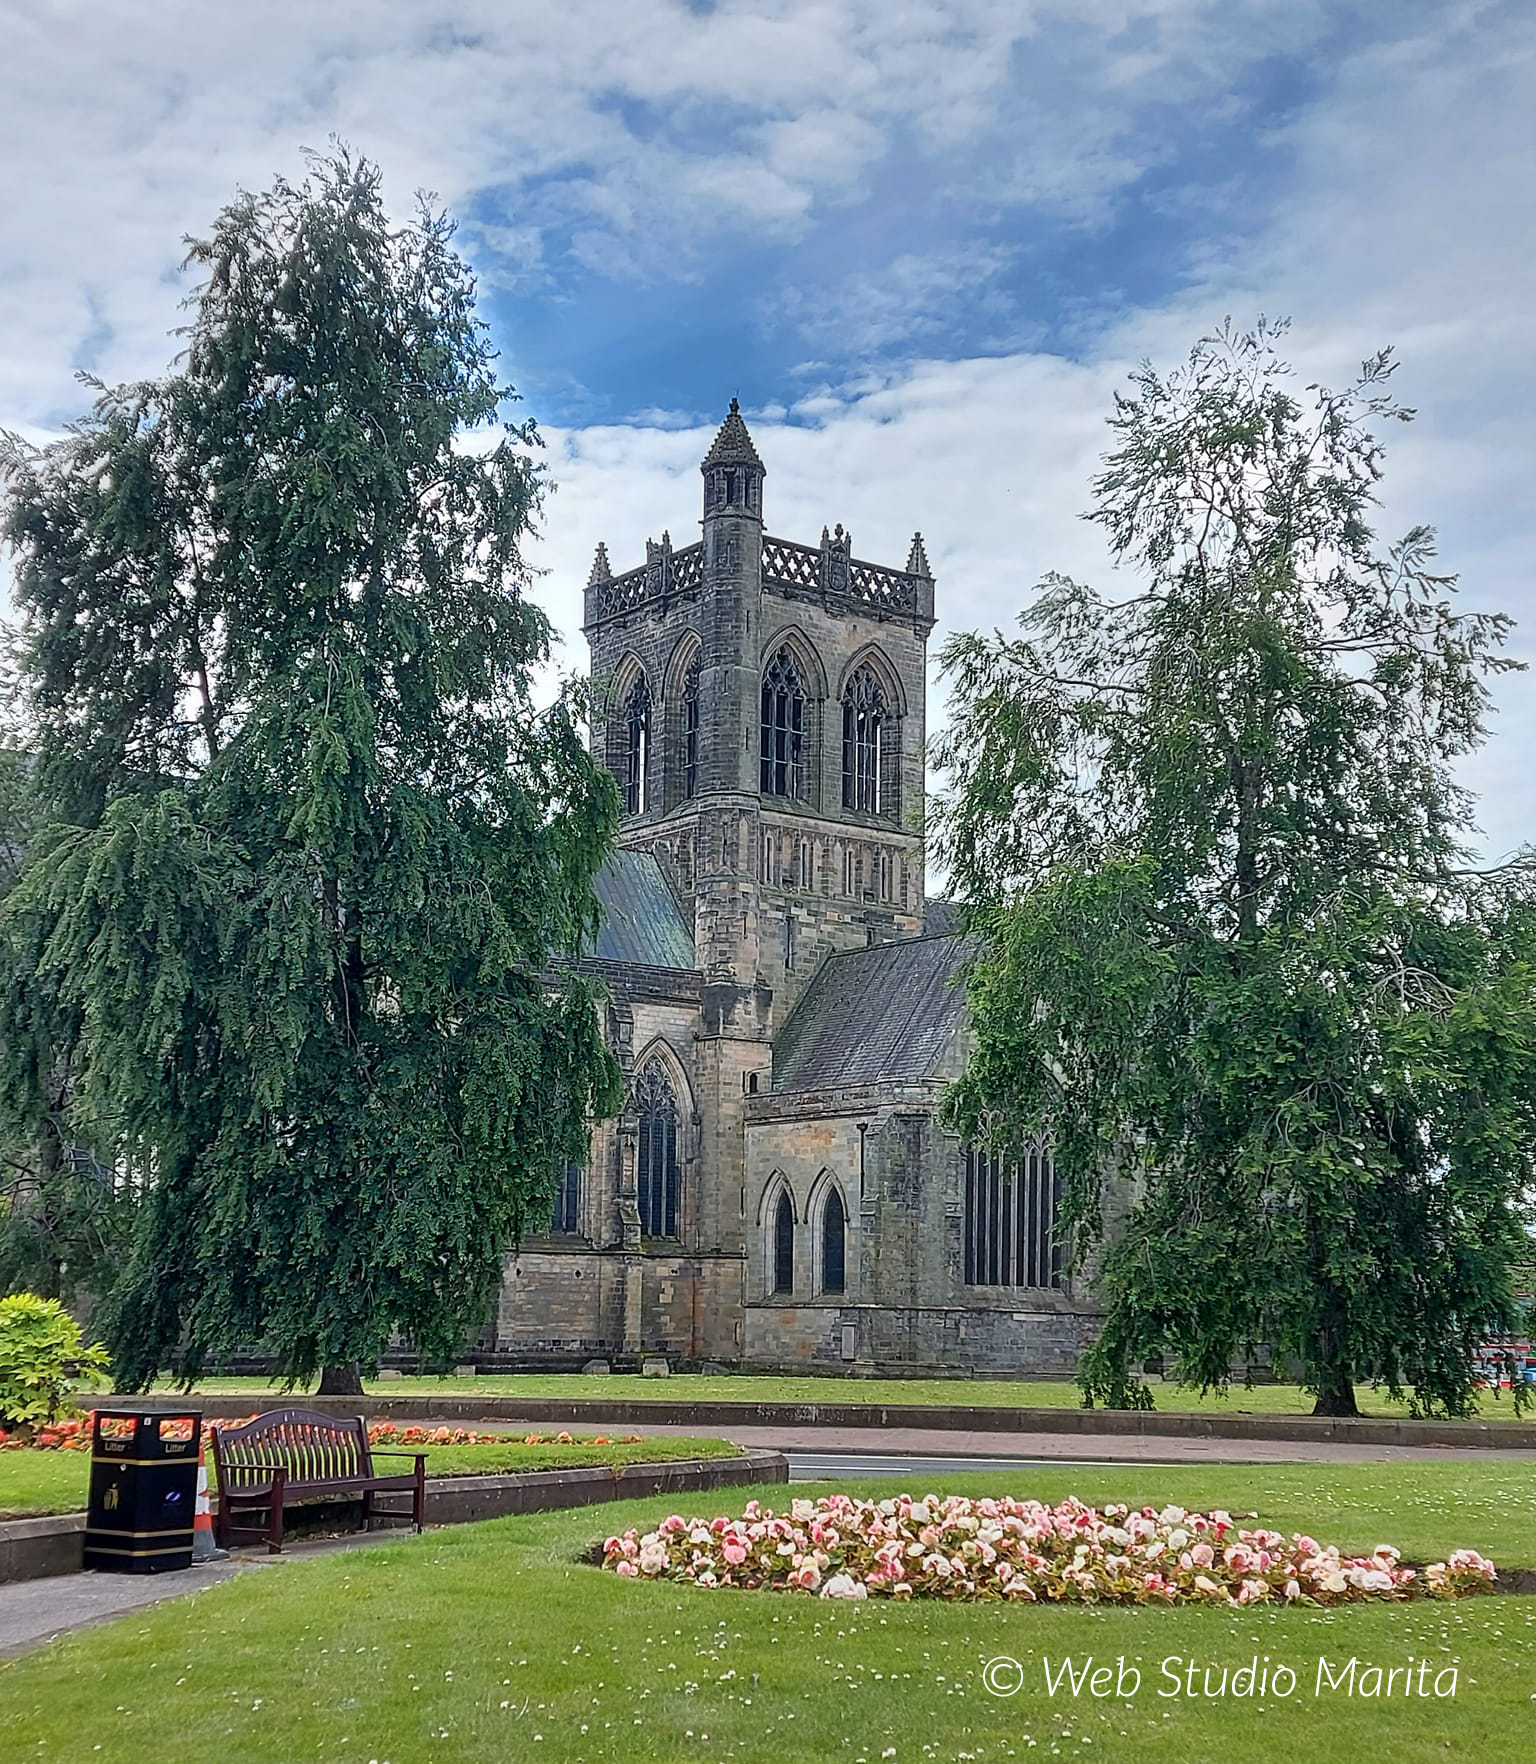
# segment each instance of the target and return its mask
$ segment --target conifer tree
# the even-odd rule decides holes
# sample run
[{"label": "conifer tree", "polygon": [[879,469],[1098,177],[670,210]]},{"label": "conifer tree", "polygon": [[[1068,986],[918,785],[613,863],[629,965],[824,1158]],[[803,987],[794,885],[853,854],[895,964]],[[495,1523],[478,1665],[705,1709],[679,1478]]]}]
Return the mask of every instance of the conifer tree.
[{"label": "conifer tree", "polygon": [[1513,1323],[1511,1269],[1523,1252],[1536,1162],[1536,944],[1529,860],[1481,876],[1471,868],[1472,805],[1451,767],[1483,738],[1489,675],[1505,667],[1506,616],[1459,609],[1425,527],[1384,548],[1369,525],[1383,458],[1373,427],[1397,417],[1382,354],[1345,391],[1294,393],[1272,327],[1202,339],[1184,368],[1166,376],[1146,364],[1116,408],[1092,514],[1138,585],[1117,598],[1050,576],[1013,636],[958,636],[946,648],[953,718],[940,751],[953,785],[939,809],[939,843],[971,912],[979,949],[969,979],[976,1054],[945,1104],[951,1126],[1005,1149],[1045,1130],[1065,1185],[1061,1218],[1108,1314],[1079,1375],[1088,1398],[1144,1407],[1138,1365],[1168,1355],[1188,1383],[1217,1388],[1256,1350],[1298,1369],[1321,1414],[1354,1414],[1356,1379],[1370,1378],[1429,1412],[1465,1413],[1478,1340]]},{"label": "conifer tree", "polygon": [[[276,1355],[284,1376],[349,1387],[400,1330],[426,1355],[447,1356],[484,1320],[504,1250],[547,1213],[558,1166],[585,1153],[585,1122],[614,1100],[614,1069],[574,958],[595,924],[594,875],[610,846],[617,794],[585,750],[571,693],[538,710],[530,688],[552,640],[523,555],[543,490],[533,424],[504,424],[505,388],[448,220],[427,202],[403,225],[385,212],[377,168],[338,149],[303,178],[233,200],[186,260],[201,275],[174,370],[152,383],[96,389],[94,409],[59,442],[36,453],[10,442],[5,533],[16,553],[17,671],[46,814],[3,916],[9,954],[74,1024],[68,1060],[79,1103],[111,1138],[101,1151],[144,1174],[135,1246],[105,1324],[119,1382],[142,1387],[174,1353],[190,1377],[214,1354],[257,1344]],[[14,989],[0,1012],[0,1053],[23,1044]]]}]

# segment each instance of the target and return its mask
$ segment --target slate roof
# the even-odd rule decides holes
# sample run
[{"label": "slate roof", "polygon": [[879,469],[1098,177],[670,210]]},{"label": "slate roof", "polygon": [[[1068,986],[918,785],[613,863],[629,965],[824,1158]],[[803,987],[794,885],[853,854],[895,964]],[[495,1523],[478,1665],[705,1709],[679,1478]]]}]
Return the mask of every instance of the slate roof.
[{"label": "slate roof", "polygon": [[954,979],[969,950],[966,941],[957,935],[896,941],[828,958],[812,981],[774,1041],[774,1093],[888,1082],[918,1082],[931,1076],[964,1018],[965,993]]},{"label": "slate roof", "polygon": [[618,849],[596,877],[595,890],[602,909],[602,920],[592,955],[597,960],[629,963],[669,969],[692,970],[697,966],[692,934],[654,854]]},{"label": "slate roof", "polygon": [[961,909],[959,903],[944,897],[928,897],[925,902],[923,935],[927,937],[947,936],[961,930]]}]

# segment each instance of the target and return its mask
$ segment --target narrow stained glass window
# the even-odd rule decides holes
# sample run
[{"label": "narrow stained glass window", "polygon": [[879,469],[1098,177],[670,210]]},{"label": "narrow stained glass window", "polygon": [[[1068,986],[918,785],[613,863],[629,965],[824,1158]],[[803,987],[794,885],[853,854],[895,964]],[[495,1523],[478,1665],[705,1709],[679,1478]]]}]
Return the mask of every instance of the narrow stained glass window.
[{"label": "narrow stained glass window", "polygon": [[794,1218],[792,1202],[787,1192],[781,1192],[775,1211],[773,1250],[773,1293],[786,1294],[793,1290],[794,1246]]},{"label": "narrow stained glass window", "polygon": [[698,779],[699,707],[700,665],[699,657],[695,655],[685,672],[683,686],[683,794],[685,799],[691,799],[696,795]]},{"label": "narrow stained glass window", "polygon": [[626,814],[642,813],[646,806],[646,798],[650,726],[650,694],[642,677],[633,686],[624,704],[625,762],[623,782]]},{"label": "narrow stained glass window", "polygon": [[638,1118],[637,1197],[642,1233],[652,1238],[677,1236],[679,1176],[678,1141],[678,1107],[676,1093],[660,1061],[653,1059],[638,1073],[634,1089],[634,1108]]},{"label": "narrow stained glass window", "polygon": [[841,1196],[836,1188],[830,1188],[823,1209],[821,1287],[826,1294],[840,1294],[845,1290],[846,1216]]}]

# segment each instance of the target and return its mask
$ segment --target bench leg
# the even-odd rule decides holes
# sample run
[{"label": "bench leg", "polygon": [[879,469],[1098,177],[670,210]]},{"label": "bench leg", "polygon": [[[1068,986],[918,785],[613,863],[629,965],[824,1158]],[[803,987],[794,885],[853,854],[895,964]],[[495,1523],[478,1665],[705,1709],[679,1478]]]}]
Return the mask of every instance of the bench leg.
[{"label": "bench leg", "polygon": [[267,1536],[267,1546],[270,1554],[281,1553],[283,1541],[283,1512],[286,1487],[286,1471],[279,1469],[274,1472],[268,1517]]},{"label": "bench leg", "polygon": [[424,1531],[425,1475],[425,1465],[419,1458],[415,1466],[415,1485],[413,1493],[413,1513],[414,1527],[417,1533]]},{"label": "bench leg", "polygon": [[374,1491],[365,1489],[362,1499],[362,1527],[365,1532],[371,1532],[374,1519]]}]

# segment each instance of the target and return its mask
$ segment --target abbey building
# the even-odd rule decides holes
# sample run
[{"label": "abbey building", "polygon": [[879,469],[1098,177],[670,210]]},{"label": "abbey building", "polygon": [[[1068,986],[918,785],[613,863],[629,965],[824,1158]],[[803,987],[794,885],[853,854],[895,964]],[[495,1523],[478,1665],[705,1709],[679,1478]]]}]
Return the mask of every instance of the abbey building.
[{"label": "abbey building", "polygon": [[964,995],[953,983],[963,953],[940,904],[925,901],[920,823],[924,786],[926,654],[936,590],[920,534],[900,569],[860,560],[840,525],[810,545],[764,533],[764,468],[735,401],[703,464],[702,540],[682,548],[647,541],[644,563],[616,574],[600,545],[586,591],[584,627],[603,711],[595,737],[623,795],[619,851],[598,882],[605,920],[589,964],[606,983],[608,1033],[628,1083],[622,1114],[595,1126],[588,1163],[568,1169],[548,1229],[508,1258],[502,1298],[484,1347],[530,1361],[645,1356],[768,1367],[1069,1373],[1098,1320],[1064,1275],[1053,1235],[1054,1181],[1044,1152],[1007,1171],[939,1129],[936,1105],[965,1055]]}]

